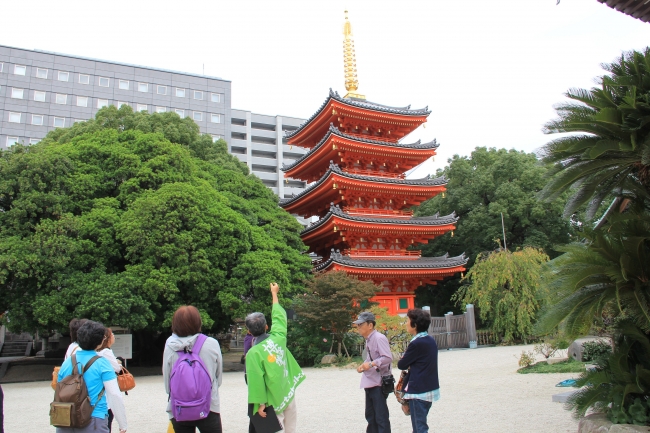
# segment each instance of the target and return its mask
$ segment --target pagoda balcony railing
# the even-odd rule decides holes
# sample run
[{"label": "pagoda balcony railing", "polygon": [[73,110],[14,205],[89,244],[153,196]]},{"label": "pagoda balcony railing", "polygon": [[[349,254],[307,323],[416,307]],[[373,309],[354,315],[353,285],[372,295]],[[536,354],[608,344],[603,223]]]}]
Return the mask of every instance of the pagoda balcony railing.
[{"label": "pagoda balcony railing", "polygon": [[378,209],[362,208],[344,207],[343,211],[350,215],[363,215],[384,216],[394,218],[409,218],[413,216],[413,211],[409,211],[386,209]]},{"label": "pagoda balcony railing", "polygon": [[365,139],[373,140],[378,141],[382,141],[390,143],[397,143],[399,139],[395,138],[391,138],[379,136],[368,134],[357,133],[346,131],[345,134],[348,135]]},{"label": "pagoda balcony railing", "polygon": [[349,167],[344,170],[347,173],[367,176],[371,176],[387,178],[405,179],[405,175],[402,173],[395,173],[386,171],[365,169],[352,167]]},{"label": "pagoda balcony railing", "polygon": [[417,250],[408,250],[410,251],[402,250],[378,249],[347,249],[342,252],[342,254],[357,258],[362,257],[371,257],[375,259],[389,259],[394,260],[396,259],[413,260],[417,259],[421,257],[421,251]]}]

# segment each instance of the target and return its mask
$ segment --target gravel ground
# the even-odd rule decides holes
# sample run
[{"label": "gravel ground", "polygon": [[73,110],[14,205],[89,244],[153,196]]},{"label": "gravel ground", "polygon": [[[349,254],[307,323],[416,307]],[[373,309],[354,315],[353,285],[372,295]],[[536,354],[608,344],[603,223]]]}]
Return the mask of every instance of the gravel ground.
[{"label": "gravel ground", "polygon": [[[431,432],[577,432],[577,423],[560,404],[551,402],[552,394],[563,391],[553,385],[572,376],[565,374],[516,374],[517,356],[524,350],[530,350],[532,346],[482,348],[471,350],[441,351],[439,355],[441,392],[441,399],[433,405],[428,417]],[[364,407],[364,393],[359,388],[359,376],[354,369],[331,368],[305,369],[307,378],[299,388],[296,396],[299,412],[298,431],[302,433],[365,432]],[[53,393],[48,382],[3,385],[5,396],[5,432],[12,433],[54,432],[54,428],[49,426],[48,412]],[[137,387],[124,397],[129,423],[129,432],[165,433],[167,426],[165,411],[167,398],[159,376],[136,378]],[[247,432],[246,391],[242,372],[225,373],[221,393],[221,409],[224,433]],[[403,415],[394,397],[389,395],[392,431],[398,433],[411,433],[410,418]],[[392,374],[399,375],[396,368]]]}]

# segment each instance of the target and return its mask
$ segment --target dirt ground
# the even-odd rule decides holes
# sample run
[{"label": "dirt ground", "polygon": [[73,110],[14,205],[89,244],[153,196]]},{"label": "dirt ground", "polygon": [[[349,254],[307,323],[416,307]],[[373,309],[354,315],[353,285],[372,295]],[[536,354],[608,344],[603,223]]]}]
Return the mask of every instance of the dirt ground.
[{"label": "dirt ground", "polygon": [[[510,347],[493,347],[470,350],[440,351],[439,356],[439,369],[441,388],[441,399],[433,404],[428,419],[431,432],[577,432],[577,423],[561,405],[551,401],[551,395],[567,390],[554,385],[572,374],[517,374],[517,356],[524,350],[530,350],[532,346]],[[307,378],[297,391],[298,418],[298,431],[302,433],[365,432],[364,407],[364,393],[359,388],[359,375],[353,368],[305,368]],[[55,432],[49,425],[48,412],[53,393],[48,382],[4,384],[5,400],[5,432],[13,433]],[[160,376],[136,377],[137,387],[124,397],[130,432],[165,433],[167,426],[165,410],[167,399]],[[224,374],[223,384],[220,390],[223,428],[224,433],[247,432],[246,399],[247,393],[242,372],[229,372]],[[393,433],[411,433],[410,418],[403,415],[393,396],[388,398]]]}]

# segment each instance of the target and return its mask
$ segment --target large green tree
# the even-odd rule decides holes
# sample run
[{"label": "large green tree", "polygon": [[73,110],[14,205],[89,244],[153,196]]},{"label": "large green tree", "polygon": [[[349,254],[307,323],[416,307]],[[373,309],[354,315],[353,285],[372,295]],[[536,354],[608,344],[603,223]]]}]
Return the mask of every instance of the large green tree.
[{"label": "large green tree", "polygon": [[[417,216],[432,215],[437,212],[443,215],[455,212],[460,218],[453,236],[449,233],[434,240],[422,247],[424,256],[437,256],[448,252],[452,255],[466,254],[469,258],[468,267],[472,266],[479,253],[493,251],[503,244],[501,213],[503,214],[508,250],[529,246],[542,249],[549,255],[553,255],[552,245],[569,242],[573,230],[572,225],[561,217],[564,203],[559,199],[549,203],[541,203],[536,196],[546,184],[548,168],[540,163],[534,154],[511,150],[478,147],[468,157],[455,155],[444,169],[438,171],[437,176],[444,175],[448,180],[446,194],[437,196],[425,202],[415,210]],[[430,305],[434,315],[458,308],[449,298],[459,288],[460,276],[440,283],[436,286],[427,286],[417,291],[419,305]]]},{"label": "large green tree", "polygon": [[278,281],[287,297],[304,290],[302,281],[309,276],[310,262],[299,236],[300,226],[295,219],[277,206],[277,197],[237,159],[227,153],[226,143],[199,134],[198,125],[173,113],[154,114],[134,113],[125,105],[118,110],[112,106],[99,111],[95,119],[51,132],[41,143],[28,147],[17,146],[0,154],[0,311],[7,311],[4,320],[11,330],[63,330],[72,317],[84,317],[136,329],[158,330],[170,323],[171,315],[178,305],[193,304],[201,310],[205,329],[220,329],[228,325],[232,318],[256,310],[265,312],[270,304],[268,281]]}]

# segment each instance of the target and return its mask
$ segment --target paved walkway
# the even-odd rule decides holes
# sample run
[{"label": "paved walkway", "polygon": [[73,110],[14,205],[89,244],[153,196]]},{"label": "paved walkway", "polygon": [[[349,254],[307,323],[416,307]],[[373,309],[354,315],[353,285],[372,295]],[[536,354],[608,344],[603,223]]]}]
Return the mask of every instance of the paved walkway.
[{"label": "paved walkway", "polygon": [[[551,395],[563,390],[553,385],[574,375],[568,374],[517,374],[517,357],[523,349],[530,350],[532,346],[484,348],[473,350],[441,351],[439,355],[441,390],[441,400],[435,402],[429,415],[429,423],[432,432],[529,432],[542,433],[577,432],[577,424],[560,404],[551,402]],[[298,432],[303,433],[365,433],[364,392],[358,388],[359,376],[354,369],[327,368],[319,369],[304,369],[308,379],[300,386],[296,397],[299,411]],[[2,385],[5,392],[5,428],[7,433],[55,432],[48,424],[48,412],[53,393],[47,381],[30,383]],[[130,433],[165,433],[167,425],[164,410],[168,401],[159,375],[137,378],[137,387],[125,397]],[[225,433],[247,432],[246,391],[242,372],[225,373],[221,390],[223,427]],[[393,433],[411,433],[410,419],[402,414],[393,396],[389,396],[389,405]]]}]

